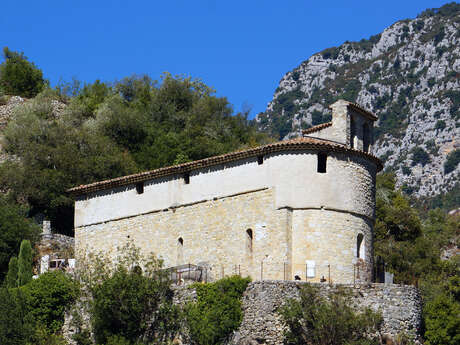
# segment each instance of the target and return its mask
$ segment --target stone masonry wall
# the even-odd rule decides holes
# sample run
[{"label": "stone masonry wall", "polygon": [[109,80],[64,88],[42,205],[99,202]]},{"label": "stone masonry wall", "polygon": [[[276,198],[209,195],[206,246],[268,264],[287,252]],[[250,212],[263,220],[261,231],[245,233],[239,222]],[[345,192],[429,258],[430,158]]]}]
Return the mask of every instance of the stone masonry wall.
[{"label": "stone masonry wall", "polygon": [[[329,282],[341,283],[368,282],[372,279],[371,270],[365,269],[372,266],[372,222],[365,217],[349,213],[323,209],[293,209],[287,208],[277,209],[275,205],[275,194],[273,188],[265,188],[257,191],[209,200],[162,211],[76,228],[75,232],[77,256],[87,249],[94,252],[104,252],[113,257],[117,255],[117,249],[122,247],[128,242],[132,242],[146,255],[154,254],[164,259],[164,266],[169,267],[186,264],[204,265],[211,268],[206,273],[206,281],[234,274],[249,275],[254,280],[274,279],[279,280],[293,280],[296,275],[305,281],[307,265],[313,262],[315,266],[313,274],[307,280],[318,283],[323,276]],[[359,233],[364,236],[359,269],[357,265],[357,237]]]},{"label": "stone masonry wall", "polygon": [[[283,345],[285,325],[283,324],[277,311],[288,299],[299,297],[299,290],[307,283],[283,281],[257,281],[249,284],[243,296],[242,303],[243,319],[239,328],[225,344],[230,345]],[[400,334],[404,333],[415,339],[419,339],[420,335],[422,304],[418,289],[412,286],[399,285],[369,284],[343,285],[313,284],[320,288],[320,293],[325,296],[336,291],[340,288],[349,288],[352,295],[352,303],[356,309],[368,307],[383,314],[383,323],[380,333],[382,338],[394,339]],[[90,319],[86,304],[80,300],[75,306],[66,312],[63,330],[63,334],[69,344],[77,345],[70,337],[77,331],[72,310],[78,310],[83,322],[83,328],[91,330]],[[182,307],[189,303],[195,302],[197,298],[196,291],[192,286],[173,286],[174,295],[173,302]],[[180,339],[176,344],[190,345],[189,333],[185,324],[175,339]]]},{"label": "stone masonry wall", "polygon": [[[77,257],[84,251],[104,252],[111,256],[115,256],[118,249],[131,241],[146,255],[155,254],[164,259],[164,266],[169,267],[188,263],[209,265],[208,277],[212,279],[239,273],[243,276],[248,275],[258,280],[261,275],[261,261],[268,268],[263,272],[264,278],[275,279],[283,279],[285,273],[283,263],[288,261],[289,247],[290,211],[285,209],[275,209],[273,189],[263,189],[258,191],[203,202],[158,212],[141,215],[75,229],[76,247]],[[252,241],[248,238],[248,229],[252,230]],[[273,265],[274,261],[281,265]]]},{"label": "stone masonry wall", "polygon": [[[230,344],[235,345],[252,345],[256,344],[273,345],[282,345],[284,339],[283,334],[285,327],[276,311],[290,298],[298,298],[300,289],[304,283],[294,282],[266,281],[251,282],[243,296],[242,306],[244,315],[241,326],[231,339]],[[335,291],[340,287],[347,287],[351,290],[356,308],[369,307],[375,311],[379,310],[382,314],[384,319],[381,334],[395,339],[398,334],[405,333],[415,338],[419,338],[421,323],[421,300],[418,290],[414,286],[374,284],[346,285],[314,284],[320,287],[322,293],[326,295]]]},{"label": "stone masonry wall", "polygon": [[[320,282],[321,277],[336,283],[372,282],[372,260],[372,221],[364,217],[348,213],[321,209],[319,210],[313,209],[309,210],[293,210],[292,250],[295,261],[293,268],[293,274],[305,278],[305,265],[308,261],[312,269],[308,278],[309,282]],[[364,239],[361,245],[358,258],[357,238],[360,234]]]}]

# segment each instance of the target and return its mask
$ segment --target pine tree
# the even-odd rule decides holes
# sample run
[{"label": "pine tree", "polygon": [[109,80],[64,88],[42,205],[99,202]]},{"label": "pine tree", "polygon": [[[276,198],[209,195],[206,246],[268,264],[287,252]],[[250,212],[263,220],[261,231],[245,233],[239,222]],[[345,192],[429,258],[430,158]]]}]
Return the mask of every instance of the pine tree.
[{"label": "pine tree", "polygon": [[12,257],[9,262],[7,275],[5,280],[7,288],[12,288],[17,287],[18,269],[18,261],[17,257]]},{"label": "pine tree", "polygon": [[5,61],[0,66],[0,87],[5,94],[18,95],[24,97],[33,97],[43,90],[47,84],[47,82],[43,77],[42,71],[36,67],[34,63],[28,61],[23,53],[15,52],[10,50],[4,46],[3,53]]},{"label": "pine tree", "polygon": [[26,284],[32,280],[33,273],[32,271],[33,257],[33,253],[30,241],[28,240],[23,240],[21,243],[18,262],[18,286],[22,286]]}]

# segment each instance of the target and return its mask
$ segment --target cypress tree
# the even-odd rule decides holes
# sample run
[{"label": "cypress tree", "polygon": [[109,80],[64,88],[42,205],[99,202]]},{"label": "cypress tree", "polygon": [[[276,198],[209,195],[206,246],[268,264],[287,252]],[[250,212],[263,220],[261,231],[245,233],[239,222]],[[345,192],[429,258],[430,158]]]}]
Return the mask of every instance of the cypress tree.
[{"label": "cypress tree", "polygon": [[5,280],[7,288],[12,288],[17,287],[18,269],[18,261],[17,257],[12,257],[9,262],[7,275]]},{"label": "cypress tree", "polygon": [[33,273],[32,271],[33,257],[33,253],[30,241],[28,240],[23,240],[21,243],[18,262],[18,286],[22,286],[26,284],[32,280]]}]

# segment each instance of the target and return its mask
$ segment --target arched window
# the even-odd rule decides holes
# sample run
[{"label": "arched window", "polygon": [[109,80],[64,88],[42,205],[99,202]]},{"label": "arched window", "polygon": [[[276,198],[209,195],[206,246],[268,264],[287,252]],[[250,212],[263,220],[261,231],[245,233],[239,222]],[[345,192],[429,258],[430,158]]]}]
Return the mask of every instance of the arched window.
[{"label": "arched window", "polygon": [[369,151],[370,141],[370,131],[369,126],[367,123],[363,125],[363,150],[364,152],[368,152]]},{"label": "arched window", "polygon": [[357,239],[356,254],[357,258],[365,259],[365,249],[364,238],[363,234],[358,234]]},{"label": "arched window", "polygon": [[183,254],[183,239],[184,238],[180,237],[177,242],[177,265],[180,265],[184,263]]},{"label": "arched window", "polygon": [[249,255],[251,255],[253,250],[253,233],[252,229],[247,229],[246,232],[246,253]]}]

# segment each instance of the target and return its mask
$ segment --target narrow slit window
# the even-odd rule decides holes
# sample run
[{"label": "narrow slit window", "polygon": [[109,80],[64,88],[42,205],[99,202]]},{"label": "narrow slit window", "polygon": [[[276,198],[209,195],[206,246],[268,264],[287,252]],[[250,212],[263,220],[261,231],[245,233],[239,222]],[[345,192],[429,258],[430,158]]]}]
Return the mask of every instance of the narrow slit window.
[{"label": "narrow slit window", "polygon": [[357,258],[361,258],[364,259],[364,238],[363,234],[358,234],[357,239],[357,243],[356,254]]},{"label": "narrow slit window", "polygon": [[144,184],[145,183],[141,182],[136,184],[136,188],[137,194],[143,194],[144,192]]},{"label": "narrow slit window", "polygon": [[186,173],[183,175],[184,179],[184,183],[186,184],[190,184],[190,174],[188,173]]},{"label": "narrow slit window", "polygon": [[264,161],[264,157],[261,155],[257,157],[257,159],[258,165],[262,165]]},{"label": "narrow slit window", "polygon": [[327,154],[325,153],[318,153],[317,158],[317,172],[320,173],[326,173],[327,159]]},{"label": "narrow slit window", "polygon": [[351,117],[350,122],[350,147],[353,148],[354,148],[354,142],[356,133],[355,128],[355,124],[353,118],[354,117]]},{"label": "narrow slit window", "polygon": [[247,252],[248,254],[252,254],[253,248],[253,233],[252,229],[247,229],[246,232],[246,246]]},{"label": "narrow slit window", "polygon": [[364,124],[363,127],[363,150],[364,152],[368,152],[369,151],[370,141],[370,131],[369,126],[368,124]]},{"label": "narrow slit window", "polygon": [[177,265],[180,265],[184,263],[183,254],[183,239],[184,238],[180,237],[177,242]]}]

